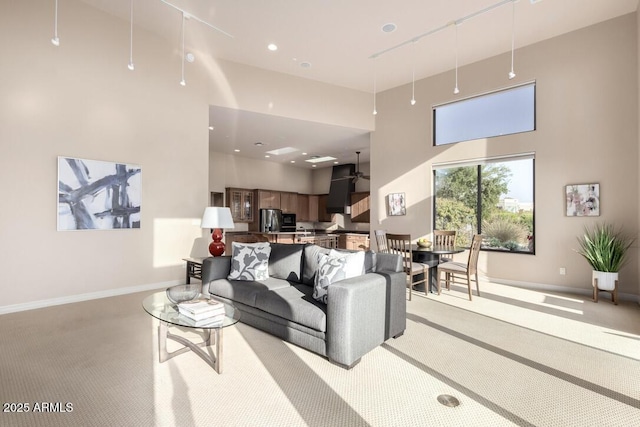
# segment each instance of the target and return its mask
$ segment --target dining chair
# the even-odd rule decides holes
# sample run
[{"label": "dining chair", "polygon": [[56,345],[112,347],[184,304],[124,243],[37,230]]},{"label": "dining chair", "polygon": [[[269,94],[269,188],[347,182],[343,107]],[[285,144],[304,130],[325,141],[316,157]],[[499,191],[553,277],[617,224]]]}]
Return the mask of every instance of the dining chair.
[{"label": "dining chair", "polygon": [[386,231],[384,230],[374,230],[375,237],[378,250],[378,252],[384,253],[388,253],[389,251],[387,245]]},{"label": "dining chair", "polygon": [[[457,232],[454,230],[433,230],[433,241],[434,245],[439,246],[455,246]],[[438,258],[441,263],[453,261],[453,258],[443,257],[442,255]]]},{"label": "dining chair", "polygon": [[[428,291],[428,273],[429,265],[413,261],[413,254],[410,234],[392,234],[386,233],[386,242],[389,253],[399,254],[402,258],[404,271],[407,273],[409,292],[409,299],[411,301],[413,286],[424,282],[426,294]],[[422,279],[417,279],[418,275],[422,275]]]},{"label": "dining chair", "polygon": [[471,277],[473,275],[476,283],[477,295],[480,296],[477,268],[478,257],[482,241],[482,235],[474,235],[469,251],[469,255],[467,263],[455,262],[445,262],[437,266],[437,282],[438,294],[441,294],[441,273],[445,273],[445,283],[448,290],[450,290],[450,284],[453,283],[465,284],[468,288],[469,300],[472,300]]}]

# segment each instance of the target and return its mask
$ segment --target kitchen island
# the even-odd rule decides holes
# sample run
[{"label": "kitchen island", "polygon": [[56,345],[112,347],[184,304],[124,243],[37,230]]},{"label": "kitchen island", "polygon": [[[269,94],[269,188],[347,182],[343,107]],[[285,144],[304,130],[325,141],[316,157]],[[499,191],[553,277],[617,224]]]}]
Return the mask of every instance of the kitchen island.
[{"label": "kitchen island", "polygon": [[232,242],[252,243],[259,242],[283,243],[287,244],[298,243],[310,243],[325,247],[334,248],[338,248],[339,234],[325,233],[318,234],[311,232],[300,231],[292,232],[261,232],[249,231],[247,232],[226,232],[225,244],[227,247],[227,253],[229,255]]}]

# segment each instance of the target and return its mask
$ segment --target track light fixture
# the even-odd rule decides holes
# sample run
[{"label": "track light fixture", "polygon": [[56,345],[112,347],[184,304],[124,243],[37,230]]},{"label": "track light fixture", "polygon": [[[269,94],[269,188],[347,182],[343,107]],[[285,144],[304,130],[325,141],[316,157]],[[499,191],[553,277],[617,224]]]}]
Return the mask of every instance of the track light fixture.
[{"label": "track light fixture", "polygon": [[516,75],[514,72],[514,48],[515,42],[514,44],[515,34],[515,1],[516,0],[512,1],[512,28],[511,49],[511,70],[508,75],[508,79],[513,79]]},{"label": "track light fixture", "polygon": [[56,46],[59,46],[60,42],[58,35],[58,0],[55,0],[54,24],[54,36],[51,40],[52,44]]},{"label": "track light fixture", "polygon": [[416,104],[415,95],[415,41],[414,41],[412,46],[413,54],[413,59],[412,80],[412,97],[410,103],[412,106]]},{"label": "track light fixture", "polygon": [[130,0],[130,56],[128,65],[128,69],[132,71],[135,69],[134,63],[133,60],[133,6],[134,0]]},{"label": "track light fixture", "polygon": [[182,53],[181,57],[182,61],[181,62],[182,66],[181,71],[181,78],[180,85],[185,86],[186,84],[184,71],[185,59],[185,39],[184,35],[185,31],[185,14],[183,10],[182,15],[182,31],[181,29],[182,35]]},{"label": "track light fixture", "polygon": [[376,74],[375,65],[374,66],[374,71],[373,98],[373,110],[372,114],[375,115],[377,115],[376,104],[376,82],[377,78]]},{"label": "track light fixture", "polygon": [[458,94],[460,92],[458,86],[458,22],[454,23],[455,27],[455,87],[453,92],[454,94]]}]

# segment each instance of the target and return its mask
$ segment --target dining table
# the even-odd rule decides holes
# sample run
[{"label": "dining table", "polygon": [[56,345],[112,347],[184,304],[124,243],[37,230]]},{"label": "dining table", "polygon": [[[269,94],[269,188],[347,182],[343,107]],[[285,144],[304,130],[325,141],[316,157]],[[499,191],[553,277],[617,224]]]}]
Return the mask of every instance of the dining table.
[{"label": "dining table", "polygon": [[437,266],[440,262],[441,255],[451,255],[464,252],[467,248],[459,246],[443,245],[433,245],[428,248],[413,244],[411,248],[412,252],[412,260],[415,262],[419,262],[429,266],[428,274],[429,290],[425,289],[425,293],[437,293],[438,286],[437,279]]}]

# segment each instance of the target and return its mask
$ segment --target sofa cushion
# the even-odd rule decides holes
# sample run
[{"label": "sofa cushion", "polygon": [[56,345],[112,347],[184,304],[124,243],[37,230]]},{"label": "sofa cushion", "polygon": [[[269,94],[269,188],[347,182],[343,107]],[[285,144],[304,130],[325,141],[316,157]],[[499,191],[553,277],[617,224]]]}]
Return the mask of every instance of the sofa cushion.
[{"label": "sofa cushion", "polygon": [[247,244],[232,242],[232,255],[230,272],[228,278],[230,280],[252,281],[259,280],[263,280],[269,277],[268,264],[271,250],[270,243],[266,242]]},{"label": "sofa cushion", "polygon": [[256,302],[256,295],[265,291],[276,290],[282,288],[287,288],[292,285],[285,280],[273,278],[268,278],[261,281],[230,281],[226,279],[215,280],[210,282],[208,288],[209,294],[218,296],[242,303],[249,306],[255,306]]},{"label": "sofa cushion", "polygon": [[295,282],[302,282],[303,258],[303,254],[304,244],[293,244],[271,243],[271,252],[268,266],[269,276]]},{"label": "sofa cushion", "polygon": [[330,248],[325,248],[314,244],[306,244],[304,248],[303,278],[302,282],[307,285],[314,286],[315,276],[316,272],[318,269],[318,254],[327,254],[330,252]]},{"label": "sofa cushion", "polygon": [[328,300],[328,287],[333,283],[347,278],[347,256],[334,257],[326,254],[318,254],[318,262],[319,266],[316,273],[313,294],[313,298],[318,301],[322,302],[326,304]]},{"label": "sofa cushion", "polygon": [[355,253],[364,252],[364,274],[369,273],[376,272],[376,268],[377,260],[376,253],[370,250],[364,251],[353,250],[343,249],[335,249],[333,250],[342,253]]},{"label": "sofa cushion", "polygon": [[344,252],[333,249],[331,249],[329,255],[329,256],[334,258],[339,257],[344,257],[346,260],[345,270],[346,278],[350,278],[359,276],[364,274],[364,265],[365,255],[364,251]]},{"label": "sofa cushion", "polygon": [[322,332],[326,332],[326,307],[311,298],[312,288],[304,285],[295,285],[284,288],[275,289],[270,292],[261,292],[256,295],[255,307],[269,313],[312,329]]}]

